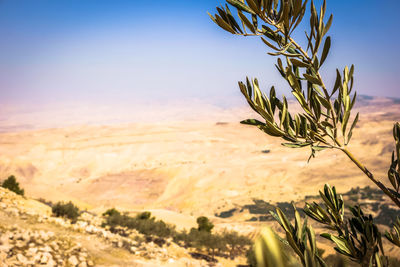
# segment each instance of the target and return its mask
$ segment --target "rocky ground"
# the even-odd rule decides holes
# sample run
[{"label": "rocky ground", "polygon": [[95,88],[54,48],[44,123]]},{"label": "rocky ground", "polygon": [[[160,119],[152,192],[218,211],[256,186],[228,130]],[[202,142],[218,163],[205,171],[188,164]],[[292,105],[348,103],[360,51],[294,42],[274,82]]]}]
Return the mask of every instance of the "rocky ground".
[{"label": "rocky ground", "polygon": [[77,223],[72,224],[67,220],[60,218],[52,217],[50,207],[40,202],[17,195],[0,187],[0,266],[76,266],[80,267],[91,266],[234,266],[236,263],[220,260],[220,263],[210,265],[207,261],[192,259],[189,251],[168,240],[161,246],[156,244],[134,230],[125,231],[123,236],[112,233],[101,226],[102,218],[86,212],[81,215]]}]

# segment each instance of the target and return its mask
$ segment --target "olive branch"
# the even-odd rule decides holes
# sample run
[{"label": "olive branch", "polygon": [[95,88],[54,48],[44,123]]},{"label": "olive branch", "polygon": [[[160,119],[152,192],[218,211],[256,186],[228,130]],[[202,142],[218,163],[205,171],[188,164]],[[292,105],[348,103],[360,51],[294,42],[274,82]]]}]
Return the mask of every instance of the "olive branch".
[{"label": "olive branch", "polygon": [[236,9],[238,18],[241,23],[241,27],[227,5],[216,8],[218,13],[213,16],[209,14],[212,20],[223,29],[235,35],[250,36],[258,36],[274,52],[268,52],[271,56],[278,57],[276,67],[283,78],[287,81],[293,95],[302,108],[303,112],[294,115],[289,112],[288,101],[284,95],[280,100],[276,95],[276,91],[274,86],[270,88],[269,96],[261,92],[258,80],[247,78],[245,82],[239,82],[240,89],[252,109],[266,121],[251,119],[245,120],[240,123],[255,126],[270,136],[279,137],[286,141],[283,145],[290,148],[311,147],[311,157],[315,157],[316,152],[327,149],[338,149],[347,155],[358,168],[400,208],[399,190],[400,180],[398,176],[394,184],[395,190],[390,189],[380,182],[374,176],[347,148],[352,136],[353,131],[359,119],[358,112],[351,121],[351,112],[356,101],[357,93],[353,92],[354,76],[354,65],[344,68],[343,73],[336,69],[336,80],[331,90],[326,86],[320,73],[320,69],[326,61],[331,45],[331,38],[327,34],[332,24],[333,14],[325,23],[326,5],[325,0],[318,13],[313,1],[311,1],[310,32],[306,33],[307,49],[303,49],[291,36],[293,32],[304,18],[308,0],[246,0],[247,5],[242,0],[227,0],[227,2]]},{"label": "olive branch", "polygon": [[[246,82],[239,82],[239,87],[251,108],[262,117],[264,121],[253,119],[244,120],[240,123],[255,126],[267,134],[284,140],[283,145],[290,148],[310,147],[311,153],[309,160],[319,151],[327,149],[336,149],[341,151],[378,187],[387,195],[396,206],[400,208],[400,123],[395,123],[393,129],[395,147],[388,172],[388,179],[392,188],[388,188],[373,175],[347,148],[359,118],[359,112],[353,117],[351,113],[358,95],[353,91],[354,79],[354,66],[344,68],[342,72],[336,69],[336,79],[332,88],[325,85],[320,70],[328,57],[331,46],[331,36],[326,36],[332,24],[333,14],[325,21],[326,1],[324,1],[318,12],[312,0],[310,5],[309,32],[306,32],[307,48],[302,48],[291,35],[305,17],[308,0],[242,0],[227,0],[225,6],[217,7],[217,15],[208,14],[214,22],[226,31],[236,35],[260,37],[264,44],[271,50],[268,54],[277,58],[276,68],[289,85],[293,95],[302,108],[302,112],[294,115],[290,113],[287,98],[277,98],[275,87],[271,87],[268,96],[261,91],[258,80],[246,78]],[[359,206],[350,207],[351,218],[344,218],[344,203],[341,195],[337,194],[335,188],[325,184],[324,190],[319,192],[324,206],[317,203],[306,203],[304,210],[307,216],[321,224],[335,234],[325,233],[320,235],[336,244],[335,250],[363,266],[388,266],[389,262],[384,253],[381,235],[371,215],[365,215]],[[294,225],[291,224],[283,212],[278,208],[274,216],[285,232],[286,240],[281,239],[268,229],[262,233],[255,246],[256,256],[259,266],[298,266],[297,261],[281,250],[282,243],[290,246],[303,266],[327,266],[317,248],[313,228],[308,225],[306,219],[303,224],[295,207]],[[398,219],[391,232],[385,232],[386,238],[393,244],[400,247],[400,219]],[[229,5],[237,10],[237,16],[232,15]]]}]

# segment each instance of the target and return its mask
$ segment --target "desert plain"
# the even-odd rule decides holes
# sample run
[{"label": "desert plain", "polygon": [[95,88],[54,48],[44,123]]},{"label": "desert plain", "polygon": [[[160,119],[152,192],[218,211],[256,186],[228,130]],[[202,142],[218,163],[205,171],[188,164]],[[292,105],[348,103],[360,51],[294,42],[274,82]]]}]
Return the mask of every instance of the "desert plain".
[{"label": "desert plain", "polygon": [[[374,186],[341,151],[329,150],[318,152],[316,157],[307,162],[310,152],[310,148],[294,149],[283,147],[280,140],[266,135],[256,128],[239,124],[240,120],[255,117],[246,105],[235,108],[227,109],[208,107],[190,117],[181,114],[190,114],[190,107],[169,113],[180,115],[153,121],[125,122],[109,124],[103,122],[86,124],[81,121],[67,123],[56,119],[56,114],[47,114],[56,124],[46,124],[41,113],[19,113],[15,111],[9,116],[3,112],[0,124],[0,176],[3,180],[10,175],[15,175],[29,197],[51,201],[70,200],[84,209],[97,212],[113,207],[130,212],[149,209],[155,215],[182,228],[194,227],[196,217],[203,215],[213,218],[217,225],[230,225],[243,230],[251,215],[247,213],[224,219],[214,217],[218,213],[252,203],[252,199],[260,199],[271,203],[296,201],[318,193],[325,183],[335,185],[339,192],[345,192],[354,187]],[[393,121],[400,121],[400,101],[388,98],[360,97],[356,109],[362,114],[348,149],[382,181],[387,182],[387,173],[394,144],[392,136]],[[146,113],[142,113],[141,118],[146,117]]]}]

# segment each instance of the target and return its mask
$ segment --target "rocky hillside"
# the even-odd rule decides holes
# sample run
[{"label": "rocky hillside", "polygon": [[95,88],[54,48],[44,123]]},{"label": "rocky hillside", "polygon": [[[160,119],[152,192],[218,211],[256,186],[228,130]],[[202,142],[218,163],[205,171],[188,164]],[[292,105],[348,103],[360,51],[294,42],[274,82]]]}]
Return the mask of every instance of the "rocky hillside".
[{"label": "rocky hillside", "polygon": [[102,218],[90,213],[84,212],[75,224],[71,224],[67,219],[52,217],[50,207],[40,202],[17,195],[12,192],[0,187],[0,266],[77,266],[81,267],[90,266],[233,266],[237,264],[221,258],[219,263],[209,263],[204,260],[197,260],[192,258],[189,251],[168,240],[163,245],[159,245],[149,240],[134,230],[125,231],[123,236],[111,232],[101,226]]}]

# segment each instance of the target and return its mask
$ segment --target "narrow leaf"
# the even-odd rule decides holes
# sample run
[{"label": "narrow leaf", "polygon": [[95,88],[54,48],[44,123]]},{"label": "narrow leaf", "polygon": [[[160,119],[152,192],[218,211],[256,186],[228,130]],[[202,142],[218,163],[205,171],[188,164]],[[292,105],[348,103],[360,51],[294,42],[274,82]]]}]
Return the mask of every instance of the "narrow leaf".
[{"label": "narrow leaf", "polygon": [[323,49],[322,55],[321,57],[320,66],[322,66],[322,65],[326,59],[328,55],[331,45],[331,40],[330,36],[328,36],[325,41],[325,43]]},{"label": "narrow leaf", "polygon": [[307,80],[308,81],[313,84],[316,84],[322,86],[322,85],[321,81],[317,78],[306,73],[303,74],[303,75]]}]

